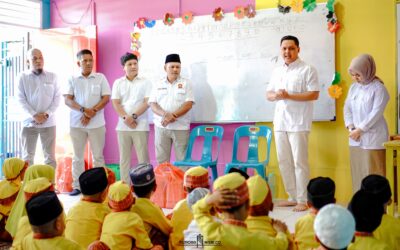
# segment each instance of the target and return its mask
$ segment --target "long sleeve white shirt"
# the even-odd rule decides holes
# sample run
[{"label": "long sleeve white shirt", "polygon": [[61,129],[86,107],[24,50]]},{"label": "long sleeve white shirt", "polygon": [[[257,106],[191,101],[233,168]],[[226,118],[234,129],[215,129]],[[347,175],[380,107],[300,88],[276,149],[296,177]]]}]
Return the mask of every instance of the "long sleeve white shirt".
[{"label": "long sleeve white shirt", "polygon": [[351,86],[346,99],[344,107],[344,118],[346,127],[352,124],[357,128],[360,128],[363,132],[359,142],[355,141],[349,138],[349,142],[350,146],[358,146],[364,149],[382,149],[384,148],[382,144],[388,140],[388,127],[383,115],[386,106],[389,100],[389,95],[384,85],[379,80],[375,80],[366,85],[354,83]]}]

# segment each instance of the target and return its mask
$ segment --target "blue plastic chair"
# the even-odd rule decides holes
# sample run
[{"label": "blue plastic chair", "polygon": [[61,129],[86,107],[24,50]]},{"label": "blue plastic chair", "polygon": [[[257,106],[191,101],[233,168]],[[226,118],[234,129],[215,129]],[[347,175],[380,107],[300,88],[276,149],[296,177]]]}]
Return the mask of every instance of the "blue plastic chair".
[{"label": "blue plastic chair", "polygon": [[[272,131],[269,127],[265,126],[241,126],[235,130],[234,137],[233,148],[232,161],[226,164],[225,174],[229,173],[230,169],[234,167],[238,168],[244,171],[247,171],[247,168],[254,168],[260,176],[266,179],[265,166],[268,165],[270,156],[270,149],[272,138]],[[238,145],[241,137],[249,137],[248,157],[247,161],[243,162],[237,159],[238,149]],[[267,142],[266,155],[266,160],[259,162],[258,146],[259,138],[261,137],[266,138]]]},{"label": "blue plastic chair", "polygon": [[[205,168],[210,167],[212,170],[212,175],[213,181],[218,177],[217,164],[218,156],[223,135],[224,131],[223,127],[219,126],[209,125],[201,125],[193,128],[190,134],[188,146],[185,157],[184,161],[177,161],[173,163],[176,166],[201,166]],[[193,147],[196,138],[201,136],[204,137],[204,141],[202,153],[201,160],[197,161],[192,159],[192,155]],[[217,137],[218,139],[217,153],[215,159],[212,159],[212,149],[213,137]]]}]

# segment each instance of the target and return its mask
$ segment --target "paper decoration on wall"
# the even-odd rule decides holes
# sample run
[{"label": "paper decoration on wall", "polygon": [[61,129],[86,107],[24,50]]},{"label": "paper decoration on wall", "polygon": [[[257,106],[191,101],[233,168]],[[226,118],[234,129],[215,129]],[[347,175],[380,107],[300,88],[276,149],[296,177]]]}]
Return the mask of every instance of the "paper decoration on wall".
[{"label": "paper decoration on wall", "polygon": [[252,18],[256,15],[256,11],[253,5],[249,4],[245,9],[246,15],[248,18]]},{"label": "paper decoration on wall", "polygon": [[335,72],[333,77],[332,82],[331,84],[334,85],[338,84],[341,80],[341,76],[339,72]]},{"label": "paper decoration on wall", "polygon": [[328,31],[332,33],[338,32],[336,31],[340,29],[340,24],[336,19],[336,22],[328,22]]},{"label": "paper decoration on wall", "polygon": [[333,85],[328,88],[328,93],[331,98],[336,99],[340,98],[340,97],[342,94],[342,88],[338,85]]},{"label": "paper decoration on wall", "polygon": [[136,26],[140,29],[145,28],[145,26],[146,18],[142,17],[138,19],[135,23]]},{"label": "paper decoration on wall", "polygon": [[135,41],[140,39],[140,33],[138,32],[133,32],[132,31],[131,36],[132,41]]},{"label": "paper decoration on wall", "polygon": [[314,10],[317,6],[316,4],[316,0],[304,0],[303,4],[303,8],[308,12],[310,12]]},{"label": "paper decoration on wall", "polygon": [[328,0],[326,6],[326,7],[329,11],[330,12],[334,12],[334,6],[335,0]]},{"label": "paper decoration on wall", "polygon": [[140,33],[138,32],[131,32],[130,36],[131,38],[131,44],[130,48],[133,54],[134,54],[139,58],[140,58],[140,54],[138,50],[139,50],[141,46],[141,42],[139,41],[140,37]]},{"label": "paper decoration on wall", "polygon": [[182,22],[185,24],[190,24],[193,20],[193,13],[189,11],[187,12],[185,12],[182,16]]},{"label": "paper decoration on wall", "polygon": [[236,8],[235,6],[234,12],[234,16],[239,19],[243,19],[244,18],[246,13],[245,12],[245,8],[242,6],[237,6]]},{"label": "paper decoration on wall", "polygon": [[133,51],[132,50],[132,54],[136,55],[138,59],[139,58],[140,60],[141,55],[139,51],[137,50]]},{"label": "paper decoration on wall", "polygon": [[290,6],[284,6],[280,4],[278,6],[278,11],[281,13],[285,14],[290,12],[291,8]]},{"label": "paper decoration on wall", "polygon": [[156,22],[156,20],[147,20],[145,21],[145,25],[147,28],[151,28],[155,26]]},{"label": "paper decoration on wall", "polygon": [[292,0],[291,5],[292,12],[293,11],[297,13],[301,13],[303,10],[303,0]]},{"label": "paper decoration on wall", "polygon": [[224,17],[224,13],[221,7],[216,8],[213,12],[213,15],[212,15],[215,21],[221,21]]},{"label": "paper decoration on wall", "polygon": [[174,18],[173,14],[169,13],[166,13],[164,16],[163,23],[166,25],[171,26],[174,22]]}]

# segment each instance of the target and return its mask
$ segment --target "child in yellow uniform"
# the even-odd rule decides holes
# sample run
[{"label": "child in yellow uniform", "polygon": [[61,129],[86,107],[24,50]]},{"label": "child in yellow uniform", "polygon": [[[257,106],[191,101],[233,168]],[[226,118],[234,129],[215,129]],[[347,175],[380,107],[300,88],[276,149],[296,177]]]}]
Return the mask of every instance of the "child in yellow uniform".
[{"label": "child in yellow uniform", "polygon": [[57,250],[79,250],[84,249],[76,243],[63,237],[63,233],[65,228],[64,215],[62,206],[55,193],[51,191],[49,191],[36,196],[29,200],[26,205],[27,214],[33,231],[33,235],[29,235],[24,238],[22,244],[22,250],[42,250],[46,249]]},{"label": "child in yellow uniform", "polygon": [[310,208],[310,212],[298,219],[295,225],[295,231],[294,235],[295,247],[299,250],[309,250],[307,249],[318,247],[319,245],[314,236],[315,235],[313,227],[314,221],[319,209],[326,205],[331,203],[335,203],[335,184],[331,178],[325,177],[317,177],[312,179],[311,179],[307,187],[307,197],[308,199],[307,204]]},{"label": "child in yellow uniform", "polygon": [[353,196],[348,208],[353,215],[355,219],[356,224],[355,241],[349,245],[348,250],[390,250],[389,246],[384,242],[377,239],[373,236],[373,233],[380,224],[384,213],[384,208],[380,202],[375,199],[375,196],[363,190],[359,190]]},{"label": "child in yellow uniform", "polygon": [[0,240],[5,241],[11,241],[12,237],[8,231],[5,228],[9,215],[14,204],[21,186],[21,182],[25,171],[27,169],[28,163],[18,158],[9,158],[4,161],[2,168],[2,171],[4,175],[5,179],[0,181]]},{"label": "child in yellow uniform", "polygon": [[[251,176],[247,181],[249,192],[249,215],[246,220],[247,227],[249,231],[254,232],[261,232],[271,237],[275,237],[277,233],[273,226],[274,223],[278,222],[278,220],[273,219],[268,216],[269,212],[273,210],[273,206],[272,197],[269,187],[266,181],[259,175]],[[289,242],[289,249],[293,249],[293,240],[291,235],[289,231],[285,231]]]},{"label": "child in yellow uniform", "polygon": [[[131,206],[134,204],[135,200],[131,192],[131,188],[122,181],[119,181],[110,186],[108,194],[109,202],[109,207],[111,208],[112,212],[105,217],[102,230],[100,241],[105,243],[110,249],[116,250],[131,249],[135,246],[141,249],[149,249],[153,246],[144,227],[142,219],[135,213],[130,211]],[[132,245],[133,241],[135,245]]]},{"label": "child in yellow uniform", "polygon": [[[214,192],[197,202],[193,207],[193,211],[194,217],[201,231],[203,240],[200,240],[200,244],[204,246],[204,249],[227,249],[231,250],[238,249],[250,249],[254,250],[261,249],[274,249],[276,250],[288,248],[288,241],[285,233],[287,229],[286,225],[278,222],[274,226],[278,232],[276,237],[271,237],[267,236],[263,233],[257,232],[250,232],[247,228],[245,221],[248,215],[249,203],[249,196],[248,187],[245,178],[237,173],[230,173],[220,177],[214,182]],[[221,222],[216,221],[210,213],[212,207],[216,207],[221,212],[224,220]]]},{"label": "child in yellow uniform", "polygon": [[[170,249],[182,250],[183,246],[182,242],[184,238],[183,232],[189,225],[193,219],[193,215],[187,204],[187,199],[183,199],[176,204],[173,210],[173,213],[171,218],[171,222],[173,229],[169,239],[169,245]],[[203,167],[199,166],[197,167],[193,167],[187,170],[184,175],[183,185],[186,192],[189,194],[196,188],[209,188],[208,170]]]},{"label": "child in yellow uniform", "polygon": [[149,236],[153,245],[160,245],[167,249],[168,246],[168,239],[172,230],[172,226],[170,220],[166,218],[161,208],[149,200],[152,194],[153,194],[157,186],[156,185],[154,170],[151,164],[144,163],[138,165],[130,172],[130,176],[132,183],[134,192],[136,196],[135,204],[131,207],[131,211],[139,215],[143,220],[145,229]]},{"label": "child in yellow uniform", "polygon": [[[116,182],[116,178],[115,174],[110,168],[104,167],[104,168],[106,172],[108,182],[108,186],[110,186]],[[107,207],[108,205],[108,194],[103,202]]]},{"label": "child in yellow uniform", "polygon": [[380,202],[384,207],[385,212],[382,218],[382,221],[380,225],[373,233],[373,236],[389,245],[390,249],[396,250],[400,250],[400,220],[386,213],[387,206],[392,202],[391,198],[392,194],[388,180],[384,177],[379,175],[369,175],[363,179],[361,185],[361,189],[374,195],[376,200]]},{"label": "child in yellow uniform", "polygon": [[55,171],[53,166],[47,165],[30,165],[27,169],[24,175],[23,180],[22,186],[19,191],[15,202],[11,210],[6,226],[6,230],[10,233],[12,237],[15,237],[18,225],[21,217],[27,215],[25,207],[26,202],[25,198],[24,189],[25,185],[30,181],[38,178],[43,177],[47,178],[50,182],[54,184],[55,176]]},{"label": "child in yellow uniform", "polygon": [[83,196],[77,204],[69,210],[66,220],[66,224],[65,237],[76,242],[86,249],[90,243],[100,239],[103,222],[106,215],[110,213],[110,210],[103,202],[107,194],[108,188],[108,183],[106,173],[104,168],[100,167],[91,169],[90,169],[82,173],[79,178],[80,188]]},{"label": "child in yellow uniform", "polygon": [[[27,203],[31,198],[32,198],[42,193],[49,191],[54,191],[54,187],[52,183],[48,179],[44,177],[39,177],[39,178],[29,181],[25,184],[24,189],[25,199]],[[28,216],[23,216],[19,221],[18,226],[12,245],[11,249],[20,249],[22,242],[23,238],[32,232],[31,227],[29,223]]]},{"label": "child in yellow uniform", "polygon": [[318,213],[315,219],[314,228],[316,239],[320,244],[320,246],[314,250],[328,250],[347,249],[347,247],[351,242],[354,236],[355,230],[355,222],[354,218],[350,212],[345,208],[339,205],[333,204],[328,204],[321,209]]}]

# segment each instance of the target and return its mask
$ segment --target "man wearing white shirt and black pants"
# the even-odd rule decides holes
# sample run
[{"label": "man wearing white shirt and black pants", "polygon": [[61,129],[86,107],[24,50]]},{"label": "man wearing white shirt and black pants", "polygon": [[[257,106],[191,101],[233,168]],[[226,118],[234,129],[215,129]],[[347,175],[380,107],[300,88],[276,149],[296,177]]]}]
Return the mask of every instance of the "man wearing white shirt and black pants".
[{"label": "man wearing white shirt and black pants", "polygon": [[138,60],[136,55],[127,52],[120,60],[126,75],[118,79],[113,84],[111,97],[114,108],[119,116],[119,120],[116,128],[117,132],[120,156],[120,168],[121,178],[125,183],[130,183],[130,178],[129,174],[131,166],[131,156],[132,146],[135,147],[138,163],[149,163],[148,143],[149,127],[147,114],[148,104],[148,100],[151,90],[151,86],[150,82],[143,78],[138,76]]},{"label": "man wearing white shirt and black pants", "polygon": [[279,205],[286,206],[295,206],[293,211],[302,211],[307,210],[307,185],[309,181],[308,150],[308,137],[311,127],[313,115],[313,101],[318,99],[319,93],[319,84],[316,70],[311,66],[302,61],[297,55],[300,51],[299,42],[297,38],[293,36],[286,36],[281,39],[281,55],[285,63],[274,70],[272,74],[270,82],[267,89],[267,99],[270,101],[276,101],[274,120],[275,139],[279,166],[285,188],[289,198],[288,202],[283,202]]},{"label": "man wearing white shirt and black pants", "polygon": [[153,87],[149,100],[150,105],[154,114],[155,142],[157,163],[170,162],[171,146],[174,145],[175,155],[175,161],[183,160],[186,152],[189,137],[190,123],[190,111],[194,102],[194,98],[190,81],[180,76],[181,68],[180,58],[178,54],[171,54],[166,57],[164,69],[168,75]]},{"label": "man wearing white shirt and black pants", "polygon": [[92,72],[94,62],[92,52],[89,50],[85,49],[78,52],[77,57],[78,60],[77,65],[81,68],[81,72],[78,76],[74,76],[69,79],[67,87],[63,94],[65,98],[65,104],[71,108],[70,115],[70,134],[73,146],[74,154],[72,165],[73,190],[69,195],[76,195],[81,194],[78,179],[80,175],[84,170],[84,152],[87,141],[89,141],[92,151],[94,167],[103,167],[105,163],[103,153],[105,142],[105,122],[103,109],[109,100],[111,92],[107,79],[103,74]]},{"label": "man wearing white shirt and black pants", "polygon": [[39,49],[31,49],[27,54],[27,61],[30,69],[24,72],[20,75],[16,92],[17,99],[25,114],[21,138],[23,150],[23,159],[32,165],[34,160],[38,136],[40,136],[41,142],[46,164],[56,167],[55,151],[56,139],[56,127],[55,112],[59,105],[60,97],[60,92],[56,76],[54,73],[43,70],[44,62],[42,54]]}]

